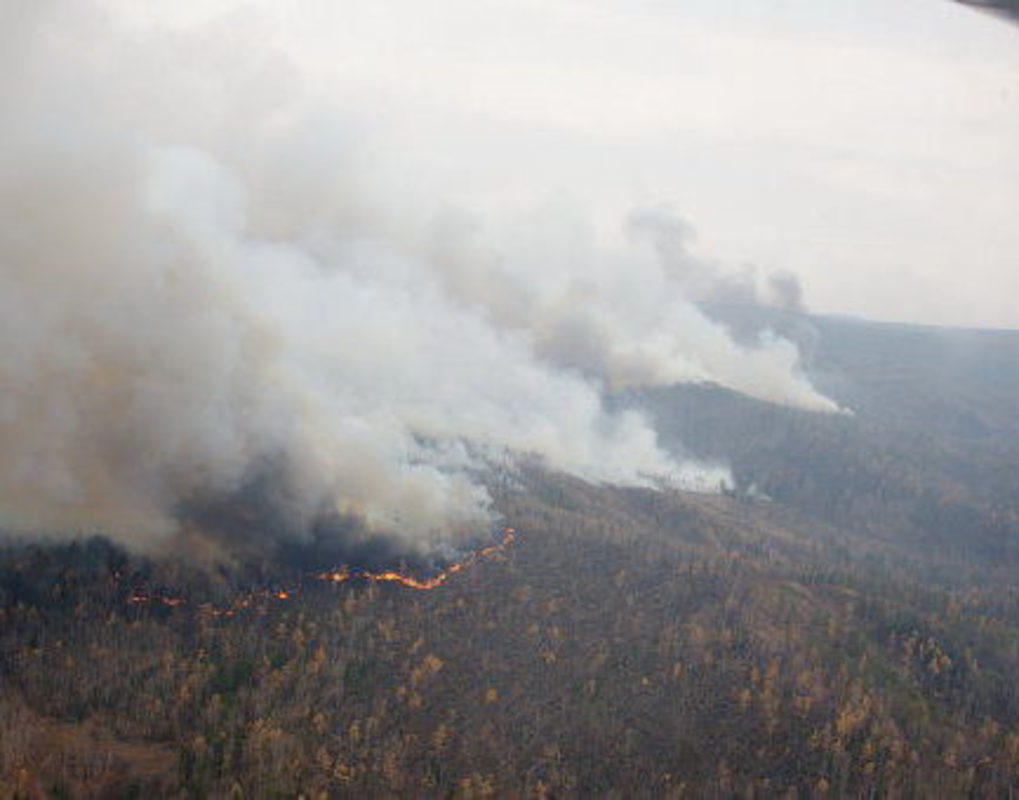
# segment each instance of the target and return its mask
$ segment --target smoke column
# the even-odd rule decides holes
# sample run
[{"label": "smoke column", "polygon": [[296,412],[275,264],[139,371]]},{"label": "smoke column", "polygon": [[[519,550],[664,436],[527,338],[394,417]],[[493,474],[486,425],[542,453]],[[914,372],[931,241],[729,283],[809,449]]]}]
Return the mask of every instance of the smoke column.
[{"label": "smoke column", "polygon": [[622,387],[707,380],[769,400],[817,410],[836,410],[798,373],[795,347],[777,338],[744,348],[698,311],[676,263],[639,240],[626,254],[609,254],[554,214],[538,214],[529,230],[490,235],[471,215],[409,200],[342,110],[298,107],[300,78],[281,57],[249,44],[230,26],[159,36],[127,27],[112,14],[88,3],[14,2],[0,9],[0,39],[8,60],[0,79],[0,502],[0,529],[16,534],[103,532],[124,543],[148,550],[174,541],[196,499],[234,495],[266,473],[277,477],[291,535],[299,536],[321,515],[346,515],[396,537],[409,553],[460,542],[489,525],[490,504],[480,473],[524,455],[590,480],[633,484],[661,479],[692,488],[713,488],[728,477],[724,468],[677,460],[660,449],[646,419],[635,412],[607,412],[602,393]]}]

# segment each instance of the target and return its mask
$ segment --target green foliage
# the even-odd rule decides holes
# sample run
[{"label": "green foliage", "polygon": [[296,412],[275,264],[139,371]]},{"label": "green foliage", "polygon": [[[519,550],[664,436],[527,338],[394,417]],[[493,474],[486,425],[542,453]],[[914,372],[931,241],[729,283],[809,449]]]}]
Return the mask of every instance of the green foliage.
[{"label": "green foliage", "polygon": [[213,694],[233,694],[240,688],[250,684],[255,671],[255,665],[253,660],[249,658],[243,658],[234,662],[221,665],[212,676],[209,682],[209,692]]}]

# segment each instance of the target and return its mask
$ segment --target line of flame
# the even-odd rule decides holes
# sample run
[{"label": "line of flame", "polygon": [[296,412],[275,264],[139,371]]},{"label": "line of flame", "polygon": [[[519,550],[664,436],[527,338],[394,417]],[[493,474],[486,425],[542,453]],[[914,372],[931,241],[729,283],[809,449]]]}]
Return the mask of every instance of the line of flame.
[{"label": "line of flame", "polygon": [[506,526],[502,531],[502,541],[473,552],[462,561],[453,563],[433,576],[426,578],[417,578],[411,575],[391,570],[376,572],[343,566],[316,576],[319,580],[340,583],[356,578],[375,582],[394,582],[409,588],[420,590],[430,590],[440,587],[453,575],[480,561],[505,550],[512,545],[516,537],[516,530]]},{"label": "line of flame", "polygon": [[[515,542],[516,530],[510,527],[503,527],[501,541],[471,553],[462,561],[453,563],[431,577],[419,578],[392,570],[376,572],[342,566],[314,576],[317,580],[339,583],[357,578],[373,582],[392,582],[416,590],[431,590],[443,585],[453,575],[510,547]],[[210,604],[203,604],[199,607],[203,613],[216,617],[233,616],[241,609],[250,607],[258,600],[288,600],[299,591],[295,589],[264,590],[238,598],[226,607],[216,607]],[[184,606],[188,602],[181,597],[165,594],[146,595],[141,589],[135,589],[127,599],[130,604],[158,603],[170,607]]]}]

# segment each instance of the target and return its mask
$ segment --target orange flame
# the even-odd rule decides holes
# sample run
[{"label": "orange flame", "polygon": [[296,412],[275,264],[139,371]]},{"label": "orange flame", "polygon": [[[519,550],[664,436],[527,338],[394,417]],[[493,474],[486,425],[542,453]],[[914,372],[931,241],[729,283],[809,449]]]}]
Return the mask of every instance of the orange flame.
[{"label": "orange flame", "polygon": [[[315,576],[317,579],[337,583],[357,578],[375,582],[392,582],[416,590],[430,590],[442,586],[453,575],[510,547],[515,542],[516,530],[510,527],[503,527],[501,541],[471,553],[462,561],[453,563],[431,577],[419,578],[392,570],[374,572],[342,566]],[[232,617],[241,609],[252,607],[257,600],[288,600],[298,593],[296,589],[264,590],[237,598],[227,607],[217,607],[210,604],[200,604],[199,609],[202,614],[215,617]],[[134,604],[158,603],[170,607],[177,607],[188,603],[184,598],[166,594],[149,594],[137,587],[127,598],[127,602]]]},{"label": "orange flame", "polygon": [[353,578],[358,578],[374,582],[394,582],[409,588],[420,590],[431,590],[443,585],[450,577],[480,561],[505,550],[512,545],[516,537],[516,530],[506,526],[502,531],[502,541],[473,552],[460,562],[455,562],[433,576],[426,578],[419,578],[392,570],[373,572],[365,570],[352,570],[345,566],[317,575],[317,579],[338,583],[347,581]]},{"label": "orange flame", "polygon": [[182,598],[171,595],[149,595],[144,593],[140,590],[135,590],[127,599],[128,603],[139,604],[157,602],[169,607],[176,607],[184,604],[187,602]]}]

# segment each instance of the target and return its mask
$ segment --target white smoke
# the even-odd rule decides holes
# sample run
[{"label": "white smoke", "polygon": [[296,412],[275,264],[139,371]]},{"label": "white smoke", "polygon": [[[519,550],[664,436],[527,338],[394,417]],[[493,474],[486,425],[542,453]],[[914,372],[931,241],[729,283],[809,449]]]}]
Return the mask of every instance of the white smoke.
[{"label": "white smoke", "polygon": [[140,547],[167,540],[180,530],[179,508],[193,497],[235,493],[268,464],[283,464],[294,514],[307,520],[328,512],[352,513],[421,551],[474,533],[489,520],[489,499],[477,471],[521,453],[591,480],[636,483],[659,477],[683,486],[713,488],[729,477],[724,468],[670,459],[642,415],[605,410],[601,394],[616,387],[711,380],[765,399],[823,410],[835,408],[798,374],[794,346],[776,339],[756,349],[741,348],[697,310],[679,282],[637,246],[622,261],[552,214],[538,215],[528,230],[482,237],[476,224],[453,212],[435,213],[407,198],[342,117],[285,103],[297,83],[285,64],[216,30],[161,38],[131,33],[86,3],[9,4],[0,13],[9,62],[0,85],[0,352],[0,526],[8,531],[99,531]]}]

